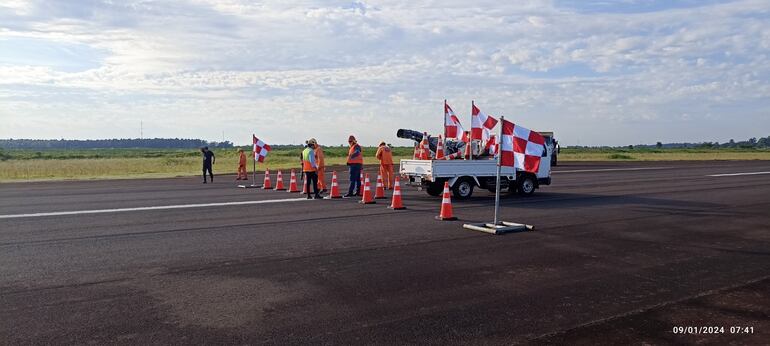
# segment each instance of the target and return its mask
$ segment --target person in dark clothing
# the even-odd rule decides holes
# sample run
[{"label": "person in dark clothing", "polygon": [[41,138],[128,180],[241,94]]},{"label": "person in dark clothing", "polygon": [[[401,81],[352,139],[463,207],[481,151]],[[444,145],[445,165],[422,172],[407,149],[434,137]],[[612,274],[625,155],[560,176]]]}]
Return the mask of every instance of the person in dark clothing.
[{"label": "person in dark clothing", "polygon": [[203,169],[202,167],[203,175],[203,184],[207,183],[206,175],[207,171],[213,184],[213,178],[214,176],[212,170],[212,166],[215,162],[215,156],[213,152],[208,149],[208,147],[202,147],[201,149],[203,161]]},{"label": "person in dark clothing", "polygon": [[[317,182],[318,182],[318,177],[317,173],[318,165],[315,155],[315,148],[317,144],[314,138],[307,142],[307,145],[302,154],[302,161],[303,171],[305,175],[305,189],[307,192],[307,199],[321,199],[322,197],[319,193]],[[314,193],[314,197],[311,197],[311,186]]]}]

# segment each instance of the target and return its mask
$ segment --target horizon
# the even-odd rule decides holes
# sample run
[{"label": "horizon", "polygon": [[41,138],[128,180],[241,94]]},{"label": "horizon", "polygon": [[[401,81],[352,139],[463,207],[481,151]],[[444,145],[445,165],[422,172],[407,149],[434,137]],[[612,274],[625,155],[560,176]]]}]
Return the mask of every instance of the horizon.
[{"label": "horizon", "polygon": [[[559,142],[560,146],[564,148],[569,147],[596,148],[608,147],[611,148],[621,148],[631,146],[656,146],[658,142],[663,146],[680,145],[693,145],[716,144],[721,145],[728,144],[732,141],[737,144],[747,142],[752,139],[758,140],[765,137],[757,136],[753,137],[736,139],[732,138],[724,142],[706,141],[702,141],[690,142],[686,141],[676,142],[663,142],[657,141],[654,143],[632,143],[616,145],[606,145],[602,144],[596,145],[583,145],[571,144],[563,145]],[[196,138],[160,137],[155,137],[151,138],[102,138],[80,139],[56,138],[52,139],[32,138],[0,138],[0,141],[22,141],[26,140],[33,141],[85,141],[120,140],[134,141],[139,140],[168,140],[172,139],[185,140],[198,140],[207,142],[209,145],[216,144],[228,143],[234,147],[250,147],[252,143],[244,144],[237,144],[229,140],[221,141],[209,141],[204,139]],[[156,147],[107,148],[109,147],[94,147],[82,149],[152,149]],[[273,147],[285,146],[302,146],[305,144],[299,143],[267,143]],[[345,147],[350,146],[346,143],[341,143],[337,144],[320,144],[326,147]],[[16,148],[19,149],[53,149],[57,150],[62,148]],[[413,143],[409,145],[390,145],[393,147],[412,147]],[[375,147],[378,145],[362,145],[366,147]],[[170,149],[186,149],[186,147],[180,147],[178,148],[167,148]],[[8,149],[1,146],[0,149]]]},{"label": "horizon", "polygon": [[767,136],[770,131],[770,3],[758,0],[728,1],[626,1],[620,2],[560,0],[519,2],[512,4],[485,1],[471,5],[458,1],[415,5],[405,1],[317,1],[252,3],[247,1],[106,2],[68,3],[42,0],[0,3],[0,137],[30,139],[119,137],[198,138],[208,141],[230,140],[237,145],[250,145],[252,133],[266,142],[300,144],[312,136],[322,143],[343,142],[352,133],[367,147],[383,140],[400,147],[410,142],[394,136],[399,127],[441,134],[444,98],[469,130],[471,100],[487,114],[508,119],[533,130],[552,131],[563,146],[624,146],[636,143],[721,142]]}]

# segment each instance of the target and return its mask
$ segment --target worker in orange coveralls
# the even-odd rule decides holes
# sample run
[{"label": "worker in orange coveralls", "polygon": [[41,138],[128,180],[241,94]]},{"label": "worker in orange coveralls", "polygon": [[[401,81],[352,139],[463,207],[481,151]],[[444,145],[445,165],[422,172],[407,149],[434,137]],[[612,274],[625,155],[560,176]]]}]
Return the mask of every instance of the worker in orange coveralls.
[{"label": "worker in orange coveralls", "polygon": [[247,163],[247,158],[242,148],[240,148],[239,150],[238,148],[239,158],[239,163],[237,176],[236,180],[248,180],[246,165]]},{"label": "worker in orange coveralls", "polygon": [[376,157],[380,162],[380,174],[384,182],[386,189],[391,190],[393,187],[394,182],[393,163],[392,152],[390,147],[386,145],[386,144],[383,140],[379,145],[378,149],[376,153]]}]

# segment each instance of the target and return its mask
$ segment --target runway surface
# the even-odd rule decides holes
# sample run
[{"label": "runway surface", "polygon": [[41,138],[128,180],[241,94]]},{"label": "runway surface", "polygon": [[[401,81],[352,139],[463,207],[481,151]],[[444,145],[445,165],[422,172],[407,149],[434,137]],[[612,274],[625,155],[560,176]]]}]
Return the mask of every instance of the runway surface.
[{"label": "runway surface", "polygon": [[[441,199],[404,187],[406,211],[387,210],[388,200],[365,206],[353,200],[301,200],[299,194],[236,188],[232,176],[217,177],[215,184],[200,184],[200,178],[0,184],[0,344],[465,344],[564,343],[577,344],[678,343],[761,344],[770,340],[770,173],[770,161],[733,162],[565,163],[554,169],[552,186],[544,186],[532,197],[504,196],[501,219],[535,225],[536,231],[495,236],[462,229],[462,223],[492,221],[494,195],[479,189],[469,201],[452,201],[457,222],[436,221]],[[724,332],[691,329],[689,333],[673,333],[676,327],[724,327]]]}]

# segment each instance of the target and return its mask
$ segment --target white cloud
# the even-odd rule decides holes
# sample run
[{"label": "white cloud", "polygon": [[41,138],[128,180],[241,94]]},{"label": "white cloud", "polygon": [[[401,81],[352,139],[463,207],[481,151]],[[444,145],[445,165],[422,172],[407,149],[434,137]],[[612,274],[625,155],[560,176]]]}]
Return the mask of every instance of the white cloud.
[{"label": "white cloud", "polygon": [[[593,12],[593,7],[569,8],[542,1],[508,3],[482,2],[470,6],[460,1],[416,3],[408,1],[322,1],[268,2],[199,0],[190,2],[92,2],[63,5],[58,1],[7,2],[0,6],[0,38],[31,38],[50,42],[86,45],[101,53],[98,67],[82,71],[65,71],[49,66],[0,64],[0,115],[10,125],[0,129],[0,137],[56,137],[65,123],[73,137],[132,136],[121,132],[139,119],[164,131],[157,136],[220,138],[211,134],[211,123],[228,132],[237,143],[247,141],[251,132],[269,124],[275,142],[289,142],[319,133],[327,143],[341,143],[349,133],[358,133],[368,144],[384,139],[398,143],[393,134],[399,126],[437,131],[444,97],[462,114],[474,98],[490,113],[510,115],[532,128],[557,130],[564,143],[619,144],[665,140],[713,140],[717,127],[728,127],[737,133],[718,132],[736,138],[764,135],[770,125],[770,20],[766,1],[740,1],[637,12]],[[762,112],[769,115],[753,125],[733,126],[737,118],[756,119]],[[632,124],[642,124],[651,131],[634,131]],[[661,138],[686,133],[688,138]],[[87,119],[107,120],[97,126]]]}]

